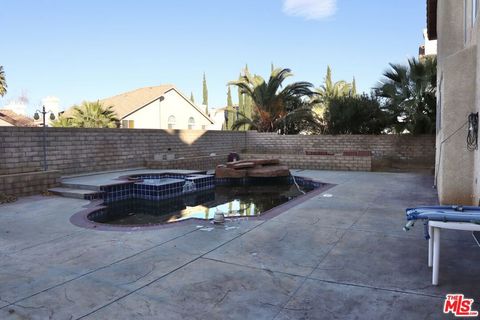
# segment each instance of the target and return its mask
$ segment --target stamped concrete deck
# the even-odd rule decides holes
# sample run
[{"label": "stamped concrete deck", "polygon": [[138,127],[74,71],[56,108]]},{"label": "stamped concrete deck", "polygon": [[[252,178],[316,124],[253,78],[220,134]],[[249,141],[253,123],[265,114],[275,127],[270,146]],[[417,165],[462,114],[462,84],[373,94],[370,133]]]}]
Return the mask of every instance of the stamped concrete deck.
[{"label": "stamped concrete deck", "polygon": [[267,221],[251,220],[228,222],[235,228],[215,227],[211,232],[197,226],[211,226],[208,222],[177,225],[171,228],[137,232],[118,232],[89,230],[76,227],[69,223],[70,216],[89,203],[83,200],[39,196],[24,198],[12,204],[0,205],[0,319],[305,319],[441,319],[444,294],[457,291],[480,301],[480,251],[469,233],[443,232],[439,287],[431,287],[431,271],[427,266],[427,243],[423,238],[423,229],[421,223],[408,233],[402,231],[405,207],[436,203],[435,191],[431,188],[432,177],[419,174],[306,171],[296,173],[338,185],[327,191],[332,197],[317,196]]}]

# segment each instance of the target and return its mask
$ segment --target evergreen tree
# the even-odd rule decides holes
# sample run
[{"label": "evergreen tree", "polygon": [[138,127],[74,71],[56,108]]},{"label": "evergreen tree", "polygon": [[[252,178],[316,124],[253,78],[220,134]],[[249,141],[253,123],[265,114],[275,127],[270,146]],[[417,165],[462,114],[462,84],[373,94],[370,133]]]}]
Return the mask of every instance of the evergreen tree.
[{"label": "evergreen tree", "polygon": [[[238,88],[238,106],[237,106],[239,111],[242,112],[243,109],[244,111],[244,106],[245,98],[243,93],[242,95],[240,88]],[[239,120],[236,118],[236,111],[235,109],[234,117],[234,121],[235,121]],[[242,79],[242,74],[239,75],[239,80]]]},{"label": "evergreen tree", "polygon": [[332,71],[329,65],[327,68],[327,73],[324,79],[324,84],[317,88],[318,98],[319,104],[314,107],[317,113],[321,115],[326,107],[328,106],[329,100],[333,98],[351,95],[353,95],[352,84],[342,80],[334,82],[332,78]]},{"label": "evergreen tree", "polygon": [[358,95],[357,94],[356,81],[354,76],[353,78],[351,91],[351,95],[354,96]]},{"label": "evergreen tree", "polygon": [[332,72],[330,67],[328,64],[327,69],[327,73],[325,79],[325,85],[326,87],[333,86],[332,76]]},{"label": "evergreen tree", "polygon": [[[243,100],[243,109],[241,109],[241,111],[246,117],[250,118],[252,117],[253,103],[252,99],[250,96],[244,95]],[[246,65],[245,70],[245,74],[249,73],[248,65]],[[245,124],[242,128],[242,130],[248,130],[248,128]],[[273,64],[272,62],[272,66],[273,68]]]},{"label": "evergreen tree", "polygon": [[233,104],[231,94],[231,90],[230,86],[228,86],[227,97],[227,106],[233,106]]},{"label": "evergreen tree", "polygon": [[203,75],[203,100],[202,104],[205,105],[206,109],[205,111],[208,116],[208,92],[206,79],[205,72]]},{"label": "evergreen tree", "polygon": [[192,103],[196,102],[194,100],[193,92],[191,92],[191,94],[190,99]]},{"label": "evergreen tree", "polygon": [[271,66],[271,73],[273,73],[274,69],[274,65],[272,61]]},{"label": "evergreen tree", "polygon": [[227,95],[227,109],[226,107],[227,114],[227,122],[225,128],[227,130],[231,130],[232,126],[235,121],[235,111],[233,107],[233,104],[231,94],[231,89],[229,85]]}]

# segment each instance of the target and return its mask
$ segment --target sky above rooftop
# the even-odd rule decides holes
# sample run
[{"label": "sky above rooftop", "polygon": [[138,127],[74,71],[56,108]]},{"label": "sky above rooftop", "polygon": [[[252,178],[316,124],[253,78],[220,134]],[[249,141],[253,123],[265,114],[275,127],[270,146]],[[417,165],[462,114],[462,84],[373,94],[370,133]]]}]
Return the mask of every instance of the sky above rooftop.
[{"label": "sky above rooftop", "polygon": [[193,92],[196,103],[202,101],[202,75],[206,72],[209,94],[209,107],[214,108],[226,105],[227,82],[236,78],[247,63],[251,72],[267,77],[271,65],[291,68],[295,75],[291,81],[309,81],[317,86],[321,86],[328,64],[332,68],[334,80],[350,80],[355,76],[359,90],[368,92],[375,85],[390,62],[401,63],[418,54],[418,46],[423,43],[422,30],[425,26],[425,0],[384,1],[380,0],[357,1],[351,0],[250,0],[236,1],[214,0],[121,0],[86,0],[78,1],[56,0],[2,1],[0,9],[0,65],[4,66],[9,91],[0,101],[0,107],[24,94],[29,100],[28,114],[41,104],[41,99],[47,96],[57,96],[64,108],[85,100],[96,100],[141,87],[172,83],[188,96]]}]

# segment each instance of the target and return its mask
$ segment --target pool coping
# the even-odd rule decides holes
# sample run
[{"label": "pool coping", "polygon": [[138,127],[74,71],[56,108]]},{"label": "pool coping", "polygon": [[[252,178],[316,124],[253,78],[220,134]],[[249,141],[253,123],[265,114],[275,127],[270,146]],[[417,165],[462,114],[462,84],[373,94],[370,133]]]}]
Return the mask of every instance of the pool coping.
[{"label": "pool coping", "polygon": [[[200,223],[206,223],[213,224],[212,219],[189,218],[185,220],[171,222],[167,224],[125,225],[119,226],[100,223],[92,221],[87,218],[89,214],[106,207],[104,204],[103,200],[91,200],[91,202],[84,207],[85,209],[75,213],[70,217],[69,221],[75,226],[91,230],[132,232],[154,230],[176,227],[180,225],[188,226],[189,225],[197,225]],[[239,217],[225,218],[226,222],[230,221],[253,220],[265,221],[271,219],[296,206],[328,190],[337,184],[326,183],[313,179],[305,177],[302,177],[303,179],[323,184],[322,186],[266,211],[257,216],[245,217]],[[201,227],[206,227],[202,225]]]}]

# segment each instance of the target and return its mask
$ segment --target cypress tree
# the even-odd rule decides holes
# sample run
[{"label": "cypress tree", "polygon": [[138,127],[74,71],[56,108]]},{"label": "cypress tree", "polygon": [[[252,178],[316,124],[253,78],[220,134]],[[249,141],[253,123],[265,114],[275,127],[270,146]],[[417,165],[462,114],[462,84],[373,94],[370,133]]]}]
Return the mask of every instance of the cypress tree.
[{"label": "cypress tree", "polygon": [[356,96],[357,95],[356,82],[355,77],[353,77],[352,85],[351,94],[352,96]]},{"label": "cypress tree", "polygon": [[332,74],[330,66],[327,66],[327,73],[325,79],[325,84],[327,88],[328,89],[332,87],[333,87]]},{"label": "cypress tree", "polygon": [[[244,105],[245,99],[244,94],[242,94],[240,89],[238,89],[238,105],[239,111],[243,111],[244,107]],[[240,79],[242,75],[240,73],[239,78]]]},{"label": "cypress tree", "polygon": [[[243,113],[246,117],[251,119],[252,117],[252,110],[253,108],[252,103],[253,105],[251,97],[244,95],[243,108]],[[247,73],[249,72],[248,67],[248,65],[246,65],[245,70],[246,74]],[[243,127],[243,130],[247,130],[248,129],[245,124]]]},{"label": "cypress tree", "polygon": [[190,99],[192,103],[196,102],[194,100],[193,92],[191,92]]},{"label": "cypress tree", "polygon": [[206,108],[205,111],[208,116],[208,92],[206,79],[205,72],[203,75],[203,100],[202,104],[205,105]]},{"label": "cypress tree", "polygon": [[231,94],[231,89],[232,88],[228,87],[227,96],[227,105],[226,109],[227,113],[227,122],[225,125],[225,130],[231,130],[234,120],[235,122],[234,115],[233,111],[234,112],[232,99]]},{"label": "cypress tree", "polygon": [[233,106],[233,104],[231,94],[231,90],[229,85],[227,93],[227,106]]}]

